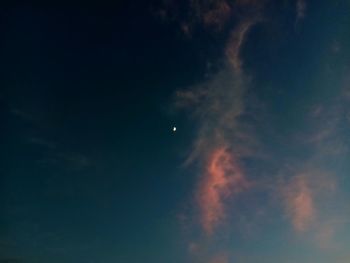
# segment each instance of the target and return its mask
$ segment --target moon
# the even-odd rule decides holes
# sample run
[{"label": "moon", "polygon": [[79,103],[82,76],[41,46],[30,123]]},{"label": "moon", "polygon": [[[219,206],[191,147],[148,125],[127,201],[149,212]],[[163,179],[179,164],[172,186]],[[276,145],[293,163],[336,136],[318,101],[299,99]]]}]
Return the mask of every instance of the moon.
[{"label": "moon", "polygon": [[173,132],[176,132],[177,129],[175,125],[172,129]]}]

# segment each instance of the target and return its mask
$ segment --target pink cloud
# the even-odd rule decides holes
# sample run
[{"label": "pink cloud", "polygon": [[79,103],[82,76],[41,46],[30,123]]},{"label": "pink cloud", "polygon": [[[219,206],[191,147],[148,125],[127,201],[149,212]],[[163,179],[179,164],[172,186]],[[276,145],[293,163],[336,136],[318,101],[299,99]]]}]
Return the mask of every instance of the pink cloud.
[{"label": "pink cloud", "polygon": [[[326,205],[329,201],[333,200],[333,196],[336,192],[336,180],[333,174],[320,170],[310,167],[292,178],[283,189],[285,209],[294,229],[299,233],[303,233],[307,231],[313,238],[316,243],[325,244],[329,241],[335,229],[336,224],[333,224],[342,217],[337,216],[337,220],[326,211],[331,208]],[[330,222],[334,222],[331,225]]]},{"label": "pink cloud", "polygon": [[221,147],[214,150],[209,159],[205,174],[201,181],[197,194],[197,199],[199,204],[201,216],[201,225],[207,234],[212,234],[215,229],[225,218],[225,199],[244,190],[250,185],[244,176],[242,171],[233,155],[229,153],[225,147]]},{"label": "pink cloud", "polygon": [[292,222],[294,229],[299,232],[305,232],[315,218],[316,211],[314,201],[314,197],[307,178],[303,174],[298,176],[294,177],[286,188],[284,193],[285,197],[286,207],[287,213]]}]

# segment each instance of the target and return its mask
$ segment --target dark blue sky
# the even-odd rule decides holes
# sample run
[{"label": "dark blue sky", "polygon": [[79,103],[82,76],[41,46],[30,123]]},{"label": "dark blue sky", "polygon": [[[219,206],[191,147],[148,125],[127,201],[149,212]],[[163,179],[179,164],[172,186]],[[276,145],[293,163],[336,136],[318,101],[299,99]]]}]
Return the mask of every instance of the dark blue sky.
[{"label": "dark blue sky", "polygon": [[2,7],[0,12],[1,56],[0,116],[1,120],[0,213],[0,263],[83,262],[93,263],[180,262],[220,263],[243,262],[328,262],[345,263],[350,261],[349,247],[350,191],[349,171],[350,93],[350,7],[348,1],[313,1],[197,0],[170,1],[132,1],[110,5],[86,4],[78,6],[40,6],[28,4]]}]

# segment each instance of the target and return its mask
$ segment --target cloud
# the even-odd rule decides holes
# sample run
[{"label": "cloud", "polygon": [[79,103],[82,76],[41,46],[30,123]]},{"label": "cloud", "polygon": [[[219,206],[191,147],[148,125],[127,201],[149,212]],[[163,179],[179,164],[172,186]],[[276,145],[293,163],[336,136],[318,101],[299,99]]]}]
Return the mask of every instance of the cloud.
[{"label": "cloud", "polygon": [[258,19],[253,18],[255,19],[248,19],[241,22],[238,25],[231,33],[228,42],[226,49],[226,54],[233,68],[236,73],[241,73],[242,69],[242,62],[240,58],[240,54],[242,46],[250,29],[258,22]]},{"label": "cloud", "polygon": [[[326,221],[332,222],[332,218],[325,216],[322,201],[327,201],[329,196],[321,194],[325,191],[335,192],[336,176],[324,168],[330,157],[345,152],[339,145],[339,107],[327,108],[321,106],[314,109],[310,117],[315,120],[299,133],[302,138],[279,152],[286,153],[286,159],[291,160],[292,172],[288,171],[285,177],[278,174],[278,170],[287,171],[285,165],[275,164],[261,164],[268,170],[277,173],[267,176],[267,172],[252,176],[245,162],[247,158],[256,157],[260,143],[254,131],[254,123],[249,122],[249,110],[252,104],[248,97],[250,83],[246,73],[242,51],[253,27],[264,21],[264,6],[268,1],[241,0],[232,2],[223,0],[205,1],[189,0],[190,16],[180,22],[187,34],[191,34],[196,27],[221,31],[226,30],[223,54],[225,61],[223,68],[202,83],[176,93],[178,107],[189,111],[194,124],[197,128],[192,150],[187,159],[187,165],[195,162],[198,166],[198,178],[194,192],[198,223],[206,239],[215,240],[232,215],[240,216],[236,211],[235,202],[242,201],[241,196],[245,197],[258,187],[257,192],[269,195],[275,191],[276,181],[283,181],[282,185],[277,184],[277,190],[286,215],[294,231],[299,234],[311,233],[314,242],[324,245],[331,241],[336,229],[331,225],[327,225]],[[297,21],[304,19],[307,7],[305,0],[296,0]],[[290,157],[289,150],[309,153],[307,158]],[[192,244],[190,253],[198,253],[200,241]],[[257,208],[253,207],[245,209],[243,219],[247,214],[250,220],[256,213],[247,210]],[[265,154],[271,158],[281,160],[279,156],[274,156],[273,149]],[[223,260],[212,257],[213,262],[228,262],[227,255]],[[264,211],[266,218],[272,208],[267,204]],[[273,129],[273,123],[266,129]],[[266,139],[274,141],[275,137]],[[291,140],[288,134],[285,139]],[[270,185],[266,186],[267,181]]]},{"label": "cloud", "polygon": [[296,3],[296,13],[297,13],[296,17],[296,21],[297,23],[302,19],[305,17],[306,11],[306,6],[307,8],[306,1],[304,0],[297,0]]},{"label": "cloud", "polygon": [[250,184],[244,173],[244,169],[240,166],[240,158],[247,156],[253,151],[254,145],[254,139],[240,120],[245,111],[244,100],[244,92],[247,87],[247,82],[245,82],[241,76],[238,76],[229,69],[225,69],[210,80],[192,89],[177,92],[177,106],[184,108],[189,109],[198,126],[198,132],[196,136],[192,151],[187,161],[187,165],[195,161],[199,163],[201,174],[198,179],[197,187],[195,190],[196,202],[198,205],[200,215],[199,222],[204,232],[208,235],[212,235],[215,231],[217,227],[225,221],[226,213],[226,207],[225,202],[236,195],[247,190]]},{"label": "cloud", "polygon": [[28,140],[29,143],[36,147],[39,147],[41,151],[41,155],[36,162],[42,165],[47,166],[56,165],[60,165],[66,169],[71,170],[82,170],[90,166],[91,164],[90,160],[83,154],[65,149],[62,145],[55,142],[47,139],[43,137],[29,137]]},{"label": "cloud", "polygon": [[335,249],[337,245],[333,238],[335,234],[345,222],[341,211],[334,212],[334,208],[332,204],[335,199],[335,195],[337,191],[336,177],[329,172],[320,170],[318,165],[312,164],[311,166],[289,179],[282,191],[284,203],[284,208],[293,228],[297,234],[306,234],[306,239],[320,249]]},{"label": "cloud", "polygon": [[161,8],[155,12],[158,16],[164,20],[174,21],[179,24],[184,33],[188,36],[192,36],[193,31],[198,28],[210,29],[217,32],[223,30],[232,17],[233,3],[232,1],[222,0],[189,0],[181,2],[174,0],[164,0]]},{"label": "cloud", "polygon": [[36,121],[37,121],[37,117],[27,111],[25,111],[21,109],[13,107],[10,109],[10,113],[17,117],[22,119],[23,120],[31,122]]},{"label": "cloud", "polygon": [[28,138],[28,142],[34,145],[40,146],[45,148],[53,150],[57,148],[57,144],[52,141],[45,139],[41,137],[37,137],[33,136],[33,137]]},{"label": "cloud", "polygon": [[209,158],[206,170],[197,193],[197,198],[201,213],[201,223],[203,228],[207,234],[212,234],[215,228],[225,217],[225,199],[226,199],[245,190],[250,186],[233,155],[229,153],[227,149],[223,147],[215,149]]},{"label": "cloud", "polygon": [[179,24],[181,29],[186,36],[193,36],[193,33],[198,29],[218,33],[228,30],[230,31],[243,21],[254,19],[262,14],[265,4],[270,0],[240,0],[236,1],[222,0],[189,0],[180,2],[175,0],[163,0],[162,8],[155,12],[160,18],[167,20],[174,21]]},{"label": "cloud", "polygon": [[67,149],[67,145],[62,144],[55,140],[50,139],[47,135],[51,131],[47,129],[46,119],[40,117],[38,113],[34,114],[27,110],[21,109],[17,107],[11,107],[8,113],[17,118],[22,122],[29,125],[25,129],[21,130],[16,136],[21,139],[23,138],[26,146],[36,147],[40,150],[36,160],[41,165],[60,165],[66,169],[81,170],[89,167],[91,163],[88,157],[83,154],[73,150]]},{"label": "cloud", "polygon": [[196,186],[194,190],[196,218],[201,230],[204,234],[205,238],[196,242],[192,242],[188,252],[203,262],[216,263],[229,263],[229,251],[213,251],[208,243],[215,242],[215,236],[226,226],[232,211],[232,203],[237,202],[238,196],[248,191],[255,183],[245,174],[245,168],[241,160],[246,157],[254,155],[258,144],[253,132],[253,128],[247,120],[252,117],[248,115],[248,107],[252,106],[246,104],[248,87],[250,83],[243,70],[242,65],[241,51],[252,27],[261,21],[261,11],[266,1],[241,0],[233,2],[222,0],[206,1],[190,0],[191,16],[186,20],[181,22],[182,29],[186,35],[192,35],[193,30],[198,26],[207,30],[212,29],[216,32],[226,30],[228,38],[224,42],[224,55],[225,63],[221,70],[202,83],[176,93],[176,107],[187,110],[197,126],[197,131],[194,141],[192,150],[187,159],[186,164],[197,163],[199,172]]},{"label": "cloud", "polygon": [[177,106],[183,108],[190,110],[192,116],[196,121],[198,125],[198,132],[195,140],[193,152],[189,158],[189,162],[199,158],[206,158],[212,151],[215,148],[226,144],[228,139],[233,140],[243,139],[245,133],[239,129],[238,118],[244,113],[244,106],[243,97],[246,86],[242,78],[236,76],[228,69],[224,69],[216,75],[210,80],[190,89],[177,92]]},{"label": "cloud", "polygon": [[229,61],[225,67],[205,82],[185,90],[181,90],[176,93],[176,103],[179,108],[189,111],[192,119],[197,128],[192,149],[186,161],[187,165],[195,163],[198,165],[198,177],[193,194],[194,198],[195,224],[199,226],[201,234],[199,240],[191,245],[189,249],[190,254],[200,262],[217,263],[228,263],[228,255],[212,256],[218,254],[211,249],[212,245],[207,245],[213,243],[217,235],[227,227],[233,208],[231,204],[236,203],[239,196],[249,190],[253,184],[246,175],[241,159],[253,155],[257,143],[251,128],[247,122],[243,120],[247,113],[245,97],[249,82],[242,74],[233,71]]},{"label": "cloud", "polygon": [[228,1],[223,0],[213,1],[204,1],[200,4],[201,1],[193,0],[191,2],[192,6],[197,12],[198,17],[201,19],[203,24],[207,27],[211,27],[217,30],[221,30],[226,24],[229,20],[231,15],[232,9]]},{"label": "cloud", "polygon": [[[300,122],[305,121],[304,127],[289,123],[291,130],[286,133],[281,132],[281,123],[272,123],[274,116],[259,127],[260,137],[256,137],[256,111],[250,116],[252,107],[250,80],[247,76],[242,51],[254,26],[266,20],[263,14],[263,6],[267,1],[214,1],[196,1],[192,0],[193,20],[185,22],[187,32],[191,32],[197,26],[207,29],[225,30],[227,37],[224,41],[224,52],[225,64],[221,69],[202,83],[177,92],[177,107],[188,110],[197,129],[192,148],[186,163],[198,165],[197,183],[194,192],[195,201],[194,216],[200,230],[199,238],[189,246],[189,252],[202,260],[197,262],[227,262],[233,255],[228,253],[220,259],[217,248],[230,252],[221,248],[228,244],[221,240],[236,231],[250,232],[249,238],[260,233],[259,227],[276,219],[276,205],[272,197],[277,193],[279,197],[278,204],[282,206],[282,214],[286,219],[286,226],[290,226],[292,232],[318,248],[325,249],[335,246],[335,238],[342,224],[336,222],[344,222],[344,216],[336,209],[332,210],[330,204],[336,199],[333,195],[338,191],[337,186],[338,175],[335,168],[340,157],[347,152],[346,130],[349,116],[348,102],[349,98],[348,80],[344,81],[347,85],[342,94],[334,99],[328,97],[325,104],[311,105],[312,111],[300,117]],[[304,19],[306,12],[306,2],[302,0],[296,2],[297,21]],[[260,156],[263,147],[264,160],[259,159],[255,164],[253,158]],[[255,196],[265,196],[259,201],[254,200]],[[209,3],[213,3],[215,7],[209,12]],[[264,217],[258,215],[259,208]]]},{"label": "cloud", "polygon": [[210,261],[210,263],[229,263],[229,258],[227,254],[225,253],[221,253],[213,257]]},{"label": "cloud", "polygon": [[308,228],[315,218],[316,211],[314,201],[314,194],[311,188],[309,180],[306,175],[302,174],[292,178],[285,189],[284,188],[284,193],[286,205],[286,210],[289,217],[292,222],[294,229],[299,232],[304,232]]},{"label": "cloud", "polygon": [[316,234],[315,237],[317,244],[320,248],[325,249],[333,248],[334,246],[334,241],[333,239],[336,231],[337,225],[333,222],[327,222],[319,227],[319,229]]},{"label": "cloud", "polygon": [[348,145],[346,127],[346,117],[348,109],[346,96],[344,96],[344,89],[340,88],[340,92],[332,97],[327,99],[327,103],[312,105],[309,113],[306,117],[306,124],[304,129],[300,132],[301,135],[296,142],[297,148],[301,152],[308,152],[307,158],[298,158],[291,162],[292,172],[285,170],[287,179],[284,185],[280,190],[283,196],[284,208],[293,228],[298,235],[303,234],[305,240],[311,243],[318,248],[324,250],[337,250],[341,246],[337,243],[336,238],[347,221],[348,215],[347,201],[343,194],[339,183],[342,179],[342,169],[338,169],[342,166],[348,151]]}]

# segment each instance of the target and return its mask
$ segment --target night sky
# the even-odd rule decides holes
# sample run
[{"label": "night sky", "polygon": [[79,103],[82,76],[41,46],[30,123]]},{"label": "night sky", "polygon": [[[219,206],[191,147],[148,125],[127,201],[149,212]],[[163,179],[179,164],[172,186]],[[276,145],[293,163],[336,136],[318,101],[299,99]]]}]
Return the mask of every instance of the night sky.
[{"label": "night sky", "polygon": [[310,263],[350,263],[350,2],[346,0],[161,0],[140,1],[132,0],[110,4],[52,5],[24,4],[0,5],[0,124],[0,263]]}]

